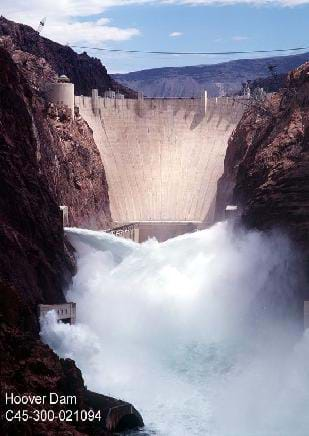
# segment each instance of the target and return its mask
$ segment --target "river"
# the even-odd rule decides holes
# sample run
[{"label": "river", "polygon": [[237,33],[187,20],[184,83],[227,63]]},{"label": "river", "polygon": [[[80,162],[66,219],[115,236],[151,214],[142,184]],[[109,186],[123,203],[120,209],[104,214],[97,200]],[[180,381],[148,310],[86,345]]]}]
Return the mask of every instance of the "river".
[{"label": "river", "polygon": [[240,230],[234,231],[228,223],[220,223],[209,229],[181,236],[162,243],[152,240],[139,244],[101,232],[68,228],[67,233],[77,252],[78,271],[66,299],[77,302],[77,325],[57,324],[52,314],[46,318],[42,326],[42,338],[61,356],[73,358],[82,371],[87,386],[92,390],[130,401],[142,413],[146,426],[143,434],[165,436],[309,436],[309,331],[302,333],[295,319],[295,301],[301,275],[297,255],[288,240],[282,235]]}]

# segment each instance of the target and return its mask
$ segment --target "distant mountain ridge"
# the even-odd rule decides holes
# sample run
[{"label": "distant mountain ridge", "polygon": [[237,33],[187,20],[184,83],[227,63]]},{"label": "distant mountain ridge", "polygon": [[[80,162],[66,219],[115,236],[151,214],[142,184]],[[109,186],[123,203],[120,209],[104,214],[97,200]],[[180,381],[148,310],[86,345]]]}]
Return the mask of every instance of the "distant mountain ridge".
[{"label": "distant mountain ridge", "polygon": [[268,67],[270,65],[276,65],[276,72],[278,75],[278,83],[282,85],[284,76],[289,72],[309,60],[309,53],[293,55],[280,56],[256,59],[242,59],[216,64],[192,66],[180,67],[168,67],[151,69],[132,72],[125,74],[114,74],[113,78],[120,83],[137,91],[142,91],[147,97],[195,97],[200,96],[201,92],[206,89],[210,96],[231,95],[241,91],[242,83],[248,80],[262,79],[267,78],[266,83],[268,83],[270,74]]}]

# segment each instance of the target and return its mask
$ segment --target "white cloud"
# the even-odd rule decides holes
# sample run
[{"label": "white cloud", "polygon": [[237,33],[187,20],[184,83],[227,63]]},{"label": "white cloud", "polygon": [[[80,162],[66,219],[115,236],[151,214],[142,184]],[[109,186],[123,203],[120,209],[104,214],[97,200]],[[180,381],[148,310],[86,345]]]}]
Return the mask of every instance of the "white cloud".
[{"label": "white cloud", "polygon": [[[78,42],[82,42],[90,44],[101,43],[108,41],[121,41],[129,39],[140,34],[139,30],[135,28],[120,28],[111,24],[107,18],[103,18],[93,21],[93,16],[105,13],[108,8],[125,5],[162,3],[164,4],[203,5],[243,4],[262,5],[295,6],[302,4],[309,4],[309,0],[61,0],[13,0],[1,0],[1,14],[15,21],[31,25],[36,29],[41,18],[47,16],[47,22],[43,32],[44,35],[50,38],[63,43],[67,42],[73,44]],[[169,36],[174,37],[180,36],[181,32],[172,32]]]},{"label": "white cloud", "polygon": [[174,31],[176,32],[172,32],[168,35],[171,37],[179,37],[183,35],[183,34],[182,32]]},{"label": "white cloud", "polygon": [[48,0],[30,0],[26,1],[22,0],[1,0],[1,13],[6,16],[7,15],[19,17],[19,21],[23,21],[23,14],[29,17],[32,15],[41,17],[46,16],[50,18],[55,17],[83,17],[93,15],[100,14],[110,8],[116,6],[151,3],[199,5],[222,4],[237,4],[241,3],[245,4],[266,5],[297,6],[296,5],[309,3],[309,0],[64,0],[60,1]]},{"label": "white cloud", "polygon": [[98,44],[107,41],[120,41],[127,40],[140,34],[139,30],[135,28],[120,28],[111,24],[109,19],[104,17],[93,21],[92,16],[104,12],[106,6],[111,6],[117,2],[100,0],[68,0],[58,1],[46,0],[42,1],[36,0],[29,0],[26,2],[22,0],[1,0],[1,14],[8,18],[31,26],[37,28],[41,19],[47,17],[46,24],[42,31],[43,36],[64,44],[68,43],[71,44],[83,43],[88,44]]},{"label": "white cloud", "polygon": [[234,36],[231,39],[234,41],[239,42],[244,41],[249,39],[249,37],[245,36],[236,36],[238,35]]},{"label": "white cloud", "polygon": [[73,22],[58,22],[54,21],[54,22],[49,23],[44,31],[44,36],[48,37],[62,43],[76,44],[80,42],[84,42],[90,44],[94,44],[109,41],[121,41],[129,39],[140,34],[139,29],[131,28],[124,29],[104,24],[103,26],[99,21]]},{"label": "white cloud", "polygon": [[241,4],[262,5],[260,6],[266,5],[270,5],[287,7],[287,6],[291,7],[300,5],[305,4],[309,4],[309,0],[166,0],[161,3],[177,4],[196,5],[226,5]]}]

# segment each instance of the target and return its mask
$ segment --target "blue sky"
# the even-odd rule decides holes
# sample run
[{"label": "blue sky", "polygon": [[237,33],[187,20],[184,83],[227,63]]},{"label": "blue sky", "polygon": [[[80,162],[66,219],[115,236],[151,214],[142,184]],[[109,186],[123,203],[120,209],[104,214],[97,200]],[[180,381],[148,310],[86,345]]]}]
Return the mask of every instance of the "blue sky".
[{"label": "blue sky", "polygon": [[[147,50],[190,51],[214,51],[247,50],[293,47],[305,45],[309,46],[309,4],[292,8],[288,7],[239,5],[222,6],[146,5],[141,6],[129,6],[114,8],[105,15],[119,26],[139,28],[141,34],[129,40],[108,44],[109,47],[116,48]],[[162,66],[188,65],[222,61],[232,58],[227,56],[193,56],[129,55],[105,55],[105,62],[109,69],[122,71]],[[169,35],[175,31],[183,34],[173,37]]]},{"label": "blue sky", "polygon": [[[96,47],[147,50],[188,51],[209,51],[248,50],[282,48],[309,45],[308,25],[309,21],[309,0],[286,0],[270,1],[258,0],[254,1],[227,0],[225,4],[218,4],[218,0],[171,0],[167,2],[146,0],[64,0],[60,2],[48,0],[43,1],[29,0],[26,6],[24,0],[17,0],[12,4],[11,0],[2,0],[1,12],[6,16],[20,22],[24,22],[35,27],[42,16],[47,16],[46,25],[41,34],[63,43]],[[113,54],[87,50],[89,54],[100,57],[110,72],[124,72],[157,67],[201,64],[218,62],[241,57],[215,56],[174,56],[135,54]]]}]

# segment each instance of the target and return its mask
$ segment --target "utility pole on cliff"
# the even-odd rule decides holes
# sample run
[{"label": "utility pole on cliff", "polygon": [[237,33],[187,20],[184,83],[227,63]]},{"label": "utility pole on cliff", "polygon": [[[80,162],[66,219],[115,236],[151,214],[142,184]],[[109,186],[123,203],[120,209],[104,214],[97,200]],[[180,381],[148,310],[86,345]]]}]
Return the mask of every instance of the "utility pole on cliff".
[{"label": "utility pole on cliff", "polygon": [[44,17],[40,22],[38,27],[37,32],[40,34],[42,30],[45,25],[47,17]]},{"label": "utility pole on cliff", "polygon": [[269,64],[267,68],[268,68],[269,71],[273,78],[276,78],[277,76],[277,71],[276,73],[277,65],[275,65]]}]

